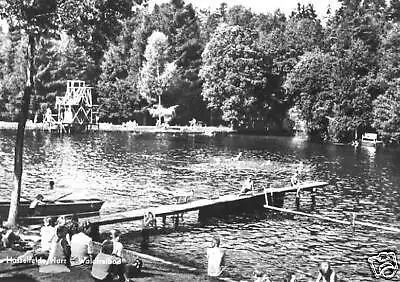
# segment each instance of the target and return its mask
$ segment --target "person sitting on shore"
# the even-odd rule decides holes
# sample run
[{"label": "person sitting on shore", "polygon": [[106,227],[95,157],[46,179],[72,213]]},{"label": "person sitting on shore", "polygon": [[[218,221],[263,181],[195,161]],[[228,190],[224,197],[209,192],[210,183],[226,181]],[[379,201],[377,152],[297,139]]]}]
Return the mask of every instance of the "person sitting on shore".
[{"label": "person sitting on shore", "polygon": [[92,268],[91,275],[95,281],[114,281],[114,275],[118,275],[119,281],[130,281],[125,278],[124,269],[122,266],[122,260],[112,255],[114,245],[112,241],[106,239],[102,244],[101,252],[97,255],[93,262]]},{"label": "person sitting on shore", "polygon": [[113,243],[113,248],[112,255],[117,256],[115,257],[121,258],[121,262],[122,266],[121,266],[124,270],[124,275],[126,280],[129,280],[129,278],[134,278],[137,274],[141,272],[142,267],[143,263],[140,259],[136,258],[132,263],[128,264],[127,265],[127,261],[123,258],[123,246],[120,240],[121,233],[118,229],[114,229],[110,232],[111,236],[111,240]]},{"label": "person sitting on shore", "polygon": [[271,282],[267,275],[262,271],[262,270],[258,269],[254,271],[254,278],[253,282]]},{"label": "person sitting on shore", "polygon": [[319,273],[316,282],[335,282],[337,281],[337,277],[335,272],[331,267],[329,262],[321,262],[319,266]]},{"label": "person sitting on shore", "polygon": [[56,230],[61,226],[66,227],[66,239],[70,246],[71,244],[71,237],[69,233],[69,229],[66,226],[67,220],[66,222],[66,217],[63,215],[62,215],[58,217],[55,222],[55,226],[54,226]]},{"label": "person sitting on shore", "polygon": [[13,248],[15,244],[21,241],[21,239],[19,236],[19,231],[16,229],[7,229],[3,235],[2,233],[2,239],[1,237],[2,244],[4,248]]},{"label": "person sitting on shore", "polygon": [[221,248],[220,247],[220,239],[217,237],[213,237],[211,247],[206,249],[208,264],[207,274],[211,279],[216,278],[222,275],[223,270],[225,263],[225,251]]},{"label": "person sitting on shore", "polygon": [[44,273],[53,273],[70,272],[70,263],[71,249],[66,239],[67,229],[63,226],[59,226],[56,231],[56,235],[53,239],[50,247],[48,259],[44,265],[40,265],[39,272]]},{"label": "person sitting on shore", "polygon": [[254,190],[254,183],[251,178],[252,177],[248,177],[244,182],[241,189],[239,193],[239,195],[244,195],[248,193],[249,192],[253,192]]},{"label": "person sitting on shore", "polygon": [[192,127],[196,126],[197,122],[197,121],[194,117],[190,122],[189,120],[189,125]]},{"label": "person sitting on shore", "polygon": [[147,249],[149,241],[150,233],[150,229],[155,228],[156,226],[156,218],[154,214],[150,211],[148,211],[144,214],[143,218],[142,227],[142,241],[141,246],[143,249]]},{"label": "person sitting on shore", "polygon": [[353,140],[351,144],[352,146],[357,147],[361,144],[360,143],[358,140]]},{"label": "person sitting on shore", "polygon": [[43,220],[43,225],[40,230],[41,240],[41,244],[40,249],[35,252],[38,256],[39,253],[41,257],[43,257],[47,258],[49,253],[52,241],[56,234],[56,231],[54,227],[50,225],[51,221],[51,217],[45,217]]},{"label": "person sitting on shore", "polygon": [[75,214],[74,213],[69,221],[65,223],[66,228],[67,226],[69,236],[72,238],[72,236],[80,232],[79,217]]},{"label": "person sitting on shore", "polygon": [[113,243],[113,250],[112,254],[118,257],[122,258],[123,246],[121,242],[118,241],[120,241],[120,237],[121,233],[119,230],[114,229],[110,231],[111,235],[111,240]]},{"label": "person sitting on shore", "polygon": [[[47,261],[52,243],[56,236],[55,228],[50,224],[51,220],[50,216],[43,219],[43,225],[40,230],[40,246],[38,246],[36,241],[32,250],[28,250],[23,254],[18,257],[17,261],[22,262],[22,264],[29,263],[33,263],[37,260],[42,260]],[[20,263],[15,263],[18,264]]]},{"label": "person sitting on shore", "polygon": [[92,238],[88,236],[91,231],[91,227],[89,222],[86,221],[81,224],[79,233],[73,235],[71,239],[71,265],[80,265],[86,262],[87,260],[91,261],[93,257],[93,243]]},{"label": "person sitting on shore", "polygon": [[286,276],[284,282],[296,282],[297,280],[296,281],[296,276],[293,272],[289,272]]}]

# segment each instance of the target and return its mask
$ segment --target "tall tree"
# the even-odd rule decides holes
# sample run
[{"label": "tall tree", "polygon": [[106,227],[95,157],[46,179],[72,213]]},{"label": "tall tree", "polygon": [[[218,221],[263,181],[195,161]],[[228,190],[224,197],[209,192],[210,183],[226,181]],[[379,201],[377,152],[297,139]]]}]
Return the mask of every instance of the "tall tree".
[{"label": "tall tree", "polygon": [[20,102],[22,95],[25,82],[25,69],[24,71],[25,60],[26,40],[21,39],[21,35],[15,32],[2,35],[1,45],[0,62],[1,60],[0,73],[0,119],[10,121],[18,120],[19,114]]},{"label": "tall tree", "polygon": [[257,118],[261,114],[258,106],[265,110],[269,107],[264,95],[263,89],[266,87],[271,65],[268,59],[257,44],[258,34],[255,32],[239,26],[230,26],[223,23],[217,30],[213,37],[206,46],[202,56],[203,62],[200,72],[200,77],[204,80],[202,95],[207,102],[210,109],[218,113],[222,114],[222,119],[235,127],[240,126],[251,126],[253,120]]},{"label": "tall tree", "polygon": [[[158,100],[158,107],[161,108],[161,97],[163,93],[170,84],[172,80],[176,67],[175,62],[168,62],[167,52],[168,50],[168,43],[167,38],[163,33],[155,31],[149,38],[147,47],[144,55],[146,60],[140,72],[139,87],[141,95],[145,97],[149,104],[152,104]],[[161,122],[161,115],[159,115],[159,122]]]},{"label": "tall tree", "polygon": [[[119,19],[132,10],[132,1],[125,0],[115,1],[99,1],[93,0],[84,2],[73,0],[60,0],[56,1],[50,0],[23,0],[19,1],[5,0],[0,3],[0,17],[7,19],[11,31],[18,30],[27,36],[27,58],[26,81],[21,102],[21,114],[19,118],[15,148],[14,167],[14,188],[11,197],[10,210],[7,224],[11,226],[15,225],[17,220],[21,189],[23,162],[23,153],[24,133],[26,121],[29,113],[29,106],[32,94],[34,90],[34,78],[36,74],[35,65],[36,47],[41,37],[58,37],[59,30],[66,30],[69,34],[74,35],[77,39],[82,37],[88,39],[87,34],[93,35],[96,34],[83,28],[87,27],[92,27],[93,22],[100,24],[109,31],[118,24]],[[100,10],[104,16],[113,15],[109,18],[101,17],[97,17]]]},{"label": "tall tree", "polygon": [[373,113],[374,117],[373,121],[373,125],[381,136],[384,141],[391,143],[400,143],[400,81],[395,81],[390,85],[385,93],[381,95],[374,101],[373,106],[374,104]]},{"label": "tall tree", "polygon": [[400,142],[400,110],[399,106],[400,96],[400,83],[399,79],[400,75],[400,23],[395,23],[391,29],[386,32],[388,33],[384,36],[380,50],[381,56],[379,64],[380,66],[378,75],[380,84],[384,86],[384,90],[382,92],[374,102],[373,121],[373,125],[381,136],[387,141],[392,142]]},{"label": "tall tree", "polygon": [[328,139],[328,125],[329,121],[333,116],[334,98],[336,93],[335,86],[337,83],[339,71],[339,64],[336,58],[317,50],[303,55],[298,63],[288,77],[285,83],[285,88],[295,103],[300,112],[301,118],[306,121],[308,134],[315,139]]},{"label": "tall tree", "polygon": [[11,30],[19,30],[24,31],[27,35],[27,58],[26,81],[21,102],[21,113],[19,118],[18,125],[15,148],[14,165],[14,189],[11,196],[10,210],[7,224],[11,226],[15,225],[17,220],[19,203],[21,190],[23,154],[24,133],[26,121],[28,117],[30,100],[33,92],[35,71],[34,66],[35,50],[38,37],[43,34],[51,34],[56,28],[56,23],[57,5],[55,1],[2,1],[0,5],[1,16],[7,19],[10,25]]}]

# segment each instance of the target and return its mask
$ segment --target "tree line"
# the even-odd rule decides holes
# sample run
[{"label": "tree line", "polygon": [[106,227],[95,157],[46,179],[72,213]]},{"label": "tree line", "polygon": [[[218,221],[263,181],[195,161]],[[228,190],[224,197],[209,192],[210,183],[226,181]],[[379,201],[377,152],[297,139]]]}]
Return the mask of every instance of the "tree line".
[{"label": "tree line", "polygon": [[[100,1],[92,0],[69,7],[69,16],[62,18],[62,27],[56,35],[44,32],[36,43],[34,66],[35,71],[29,118],[43,115],[47,107],[54,108],[56,96],[64,96],[67,79],[80,79],[95,87],[96,102],[99,106],[100,121],[116,123],[135,120],[142,124],[152,124],[156,122],[147,112],[158,103],[165,107],[177,105],[173,124],[186,125],[193,118],[210,125],[222,124],[244,129],[268,129],[272,132],[289,131],[302,121],[308,135],[314,139],[347,142],[364,132],[377,131],[387,142],[399,142],[400,135],[400,0],[340,0],[340,7],[335,11],[327,10],[326,21],[322,24],[312,5],[298,5],[288,17],[279,11],[263,14],[238,5],[230,7],[224,4],[214,11],[203,9],[199,10],[181,0],[173,0],[167,3],[150,7],[139,1],[137,6],[127,1]],[[18,121],[26,80],[26,48],[29,43],[23,32],[12,25],[9,32],[0,34],[0,120]]]}]

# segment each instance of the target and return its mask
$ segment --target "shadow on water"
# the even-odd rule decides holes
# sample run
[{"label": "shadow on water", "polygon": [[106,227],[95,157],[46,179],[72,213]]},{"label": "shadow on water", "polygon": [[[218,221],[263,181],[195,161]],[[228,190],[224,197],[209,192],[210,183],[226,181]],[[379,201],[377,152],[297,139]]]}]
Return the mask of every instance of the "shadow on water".
[{"label": "shadow on water", "polygon": [[[31,197],[38,193],[46,194],[74,192],[74,197],[98,197],[106,200],[101,212],[108,213],[175,203],[172,194],[196,190],[193,199],[209,198],[218,191],[220,195],[235,193],[240,189],[242,181],[251,175],[257,189],[261,190],[265,187],[287,185],[296,164],[301,160],[308,169],[306,179],[327,181],[330,185],[324,189],[317,191],[315,212],[335,219],[345,219],[346,215],[356,211],[358,220],[400,227],[399,219],[400,203],[400,152],[389,148],[371,149],[309,143],[301,139],[281,137],[253,136],[208,136],[137,134],[126,132],[101,132],[85,135],[77,135],[60,137],[41,132],[28,131],[26,136],[23,195]],[[398,235],[371,229],[357,229],[355,233],[347,227],[297,216],[288,217],[264,212],[260,215],[252,214],[233,216],[223,220],[216,219],[205,226],[196,225],[197,213],[188,213],[182,226],[176,231],[169,220],[166,233],[152,235],[148,253],[206,269],[205,248],[209,246],[211,236],[219,236],[223,247],[227,249],[227,272],[229,276],[241,279],[250,279],[255,268],[261,267],[269,273],[273,281],[280,281],[288,271],[295,271],[302,281],[307,281],[309,275],[316,277],[317,264],[323,260],[329,260],[342,278],[347,281],[374,281],[366,258],[389,248],[399,251]],[[9,197],[12,178],[14,138],[15,132],[1,130],[0,138],[0,195],[5,198]],[[139,248],[136,230],[140,230],[140,223],[134,222],[114,226],[125,231],[124,242],[130,248]],[[287,194],[284,208],[295,209],[294,195]],[[310,203],[306,194],[300,205],[303,210],[310,211]],[[47,191],[48,182],[51,178],[56,182],[55,192]],[[238,162],[232,160],[240,151],[244,154]]]}]

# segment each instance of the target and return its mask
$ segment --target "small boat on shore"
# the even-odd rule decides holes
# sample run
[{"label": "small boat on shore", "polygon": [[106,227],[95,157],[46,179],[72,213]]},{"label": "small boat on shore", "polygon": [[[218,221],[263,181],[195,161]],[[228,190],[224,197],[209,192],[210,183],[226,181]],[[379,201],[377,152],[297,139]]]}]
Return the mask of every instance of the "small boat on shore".
[{"label": "small boat on shore", "polygon": [[363,146],[375,146],[382,145],[384,141],[378,140],[378,135],[375,133],[366,133],[362,135],[361,144]]},{"label": "small boat on shore", "polygon": [[[85,217],[98,215],[101,208],[104,202],[103,200],[93,198],[91,199],[85,199],[69,200],[65,199],[54,201],[44,201],[44,204],[38,205],[35,209],[35,214],[33,215],[31,210],[29,207],[32,202],[25,200],[21,200],[20,205],[19,214],[19,218],[20,222],[27,223],[39,223],[43,218],[47,216],[54,217],[62,215],[66,215],[68,216],[74,214],[78,215],[78,217]],[[10,206],[10,201],[0,201],[0,215],[3,220],[7,218]]]}]

